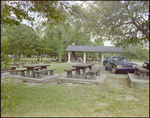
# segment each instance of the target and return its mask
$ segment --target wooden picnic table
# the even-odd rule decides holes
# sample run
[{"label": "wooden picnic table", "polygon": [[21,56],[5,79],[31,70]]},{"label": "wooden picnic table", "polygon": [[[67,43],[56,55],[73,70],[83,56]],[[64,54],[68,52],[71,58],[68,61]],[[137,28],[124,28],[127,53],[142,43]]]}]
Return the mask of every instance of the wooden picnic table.
[{"label": "wooden picnic table", "polygon": [[[149,74],[149,70],[144,68],[140,66],[136,66],[135,69],[136,67],[135,74],[136,75],[138,75],[138,79],[147,78],[146,75],[148,72]],[[138,74],[139,72],[139,76]]]},{"label": "wooden picnic table", "polygon": [[31,77],[35,78],[34,69],[36,67],[40,67],[41,69],[39,70],[43,70],[48,68],[46,67],[51,65],[48,64],[41,64],[37,65],[29,65],[23,66],[21,67],[26,67],[27,69],[26,77],[30,77],[30,70],[31,72]]},{"label": "wooden picnic table", "polygon": [[[92,66],[95,64],[91,63],[87,63],[89,64],[85,63],[81,63],[83,64],[78,64],[71,66],[76,68],[75,78],[79,78],[80,77],[78,76],[83,76],[80,78],[87,79],[86,69],[89,68],[91,70],[92,70]],[[83,74],[81,75],[80,70],[81,68],[83,70]]]},{"label": "wooden picnic table", "polygon": [[149,70],[149,62],[143,62],[147,65],[146,68],[147,69]]},{"label": "wooden picnic table", "polygon": [[[9,70],[17,70],[15,69],[20,67],[18,66],[10,66],[8,67],[12,69]],[[16,72],[11,72],[9,73],[14,74]]]}]

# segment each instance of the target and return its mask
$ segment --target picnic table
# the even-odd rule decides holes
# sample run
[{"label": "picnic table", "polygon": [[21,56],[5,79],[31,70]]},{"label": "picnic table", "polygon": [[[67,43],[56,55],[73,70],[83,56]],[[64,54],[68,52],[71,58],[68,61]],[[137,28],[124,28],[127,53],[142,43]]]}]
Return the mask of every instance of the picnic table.
[{"label": "picnic table", "polygon": [[[15,69],[20,67],[18,66],[9,66],[10,70],[11,75],[12,74],[15,74],[15,72],[12,72],[15,70],[17,70]],[[11,72],[11,70],[12,70],[12,71]]]},{"label": "picnic table", "polygon": [[46,69],[45,70],[48,68],[46,67],[51,65],[48,64],[42,64],[38,65],[27,65],[22,67],[26,67],[27,69],[26,77],[30,77],[30,70],[31,72],[31,77],[35,78],[34,69],[36,67],[40,67],[41,71],[42,70]]},{"label": "picnic table", "polygon": [[149,74],[149,70],[144,68],[140,66],[136,66],[135,69],[136,67],[135,74],[136,75],[138,75],[138,79],[147,78],[147,76],[146,76],[148,72]]},{"label": "picnic table", "polygon": [[[87,63],[89,64],[85,63],[81,63],[83,64],[78,64],[71,66],[76,68],[75,78],[79,78],[79,76],[83,76],[82,77],[83,79],[87,79],[86,69],[89,68],[91,70],[92,70],[92,66],[95,64],[91,63]],[[83,74],[81,75],[80,70],[81,68],[83,70]]]}]

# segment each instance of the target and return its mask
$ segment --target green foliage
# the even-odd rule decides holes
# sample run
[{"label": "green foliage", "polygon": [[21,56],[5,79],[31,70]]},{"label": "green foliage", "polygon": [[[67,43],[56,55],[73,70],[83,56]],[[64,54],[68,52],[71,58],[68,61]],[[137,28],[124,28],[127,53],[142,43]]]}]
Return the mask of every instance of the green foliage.
[{"label": "green foliage", "polygon": [[142,60],[148,59],[149,57],[149,50],[145,48],[142,48],[140,45],[134,46],[131,45],[123,49],[124,53],[122,55],[126,56],[131,62],[131,59]]},{"label": "green foliage", "polygon": [[89,6],[86,11],[87,11],[88,17],[87,16],[88,22],[89,28],[90,28],[93,35],[97,35],[103,38],[103,40],[110,40],[113,44],[117,45],[129,46],[130,44],[135,45],[141,43],[142,46],[144,44],[142,43],[147,43],[148,40],[149,42],[149,18],[148,16],[149,12],[148,10],[149,6],[148,2],[144,1],[94,1],[93,4],[87,5]]},{"label": "green foliage", "polygon": [[7,26],[6,28],[6,32],[9,44],[10,44],[7,50],[8,54],[12,54],[16,55],[16,57],[22,54],[24,55],[27,54],[25,55],[36,53],[35,49],[36,49],[38,43],[37,39],[38,37],[32,27],[30,27],[24,24],[23,24],[16,26],[17,25]]},{"label": "green foliage", "polygon": [[1,68],[5,68],[9,66],[8,65],[10,61],[9,57],[7,55],[7,51],[6,50],[8,49],[9,43],[7,39],[7,38],[2,37],[1,40]]},{"label": "green foliage", "polygon": [[[22,9],[22,4],[20,2],[14,1],[2,1],[1,4],[1,22],[2,26],[9,25],[20,25],[20,23],[23,19],[30,20],[30,21],[34,20],[34,19],[30,17],[26,11],[25,7],[27,7],[27,3]],[[12,17],[12,13],[16,16],[14,17],[13,15]]]}]

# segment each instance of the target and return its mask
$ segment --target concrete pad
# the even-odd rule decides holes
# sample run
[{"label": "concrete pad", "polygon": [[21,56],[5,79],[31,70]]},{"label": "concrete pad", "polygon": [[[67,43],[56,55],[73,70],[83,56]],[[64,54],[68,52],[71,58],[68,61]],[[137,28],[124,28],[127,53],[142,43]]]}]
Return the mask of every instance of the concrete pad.
[{"label": "concrete pad", "polygon": [[149,77],[148,75],[148,79],[138,79],[138,75],[128,73],[128,75],[127,79],[129,83],[129,86],[133,88],[148,88],[149,90]]},{"label": "concrete pad", "polygon": [[88,84],[95,85],[101,85],[103,81],[107,76],[106,74],[101,74],[100,76],[96,76],[96,80],[91,80],[89,79],[89,75],[87,75],[87,79],[83,79],[73,78],[66,78],[66,74],[63,74],[63,76],[58,78],[57,81],[58,84],[65,83],[77,83],[82,84],[86,84],[90,85]]},{"label": "concrete pad", "polygon": [[12,76],[13,79],[19,79],[23,81],[29,82],[42,83],[53,80],[59,77],[59,76],[60,75],[56,74],[52,76],[50,75],[42,75],[42,78],[41,79],[37,78],[27,77],[16,76]]}]

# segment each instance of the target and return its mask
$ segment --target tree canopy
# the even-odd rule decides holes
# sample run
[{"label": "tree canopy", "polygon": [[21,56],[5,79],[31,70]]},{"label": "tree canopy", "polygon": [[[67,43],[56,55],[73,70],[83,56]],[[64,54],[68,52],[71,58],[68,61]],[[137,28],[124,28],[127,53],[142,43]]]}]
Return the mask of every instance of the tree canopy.
[{"label": "tree canopy", "polygon": [[88,19],[89,21],[89,27],[91,27],[93,33],[96,33],[96,35],[100,35],[105,40],[110,40],[117,46],[124,45],[122,46],[127,46],[131,44],[131,43],[136,45],[136,44],[140,43],[141,44],[149,42],[149,3],[146,1],[94,1],[93,4],[90,4],[87,10],[87,11],[89,15]]}]

